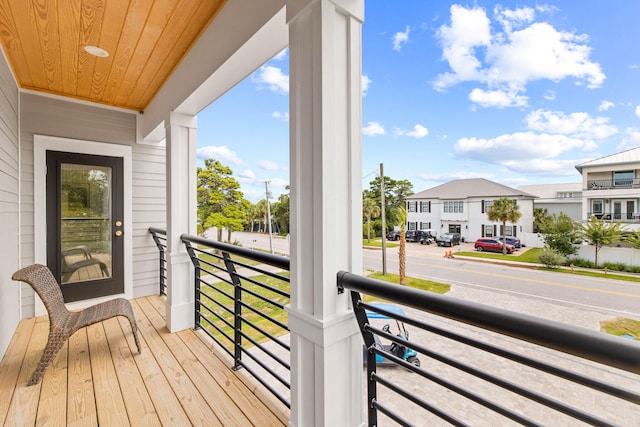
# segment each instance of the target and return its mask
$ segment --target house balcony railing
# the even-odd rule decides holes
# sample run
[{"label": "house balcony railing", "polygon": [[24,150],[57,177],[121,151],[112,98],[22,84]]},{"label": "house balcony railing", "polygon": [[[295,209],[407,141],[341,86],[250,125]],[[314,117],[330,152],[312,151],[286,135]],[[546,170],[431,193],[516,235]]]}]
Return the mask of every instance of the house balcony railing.
[{"label": "house balcony railing", "polygon": [[590,217],[589,218],[593,216],[604,221],[609,222],[620,222],[635,223],[640,222],[640,212],[616,213],[608,213],[592,212],[588,212],[587,216]]},{"label": "house balcony railing", "polygon": [[[507,419],[523,425],[566,425],[579,420],[591,425],[637,425],[640,420],[640,343],[626,339],[488,306],[409,288],[340,271],[337,278],[338,291],[350,290],[354,309],[366,347],[368,420],[370,426],[379,425],[379,413],[402,425],[433,424],[439,419],[454,425],[476,424],[480,419],[487,425],[503,425]],[[367,318],[366,311],[376,312],[419,329],[422,339],[406,341],[403,336],[390,333],[388,327],[379,328]],[[407,307],[413,314],[403,316],[362,301],[361,293]],[[376,344],[376,336],[415,350],[422,361],[416,365],[389,346]],[[405,369],[381,369],[376,363],[376,354]],[[406,403],[397,405],[398,397]]]},{"label": "house balcony railing", "polygon": [[181,239],[186,247],[195,269],[195,325],[212,338],[234,361],[233,369],[245,369],[280,401],[290,408],[290,358],[289,331],[285,307],[290,302],[289,265],[288,258],[189,235],[182,235]]},{"label": "house balcony railing", "polygon": [[150,227],[149,230],[157,247],[159,251],[159,295],[166,295],[167,271],[166,261],[166,230],[154,227]]},{"label": "house balcony railing", "polygon": [[635,178],[633,179],[622,178],[620,179],[598,180],[588,180],[586,190],[600,190],[623,189],[640,188],[640,179]]},{"label": "house balcony railing", "polygon": [[[443,420],[454,425],[472,425],[479,420],[498,426],[507,420],[526,425],[570,424],[578,420],[594,425],[637,425],[640,421],[640,342],[488,306],[400,286],[340,271],[337,276],[338,291],[350,290],[355,316],[363,335],[367,385],[367,408],[369,426],[394,421],[402,425],[433,424]],[[196,307],[196,325],[233,358],[233,369],[243,368],[286,405],[290,405],[290,364],[289,330],[286,320],[277,320],[274,311],[282,312],[289,301],[289,259],[193,236],[182,235],[195,269]],[[368,321],[365,310],[376,311],[406,324],[417,331],[409,342]],[[420,366],[404,360],[388,346],[377,347],[375,336],[416,351],[421,360]],[[407,315],[398,315],[362,301],[361,293],[406,307]],[[380,368],[375,361],[376,354],[403,368]]]}]

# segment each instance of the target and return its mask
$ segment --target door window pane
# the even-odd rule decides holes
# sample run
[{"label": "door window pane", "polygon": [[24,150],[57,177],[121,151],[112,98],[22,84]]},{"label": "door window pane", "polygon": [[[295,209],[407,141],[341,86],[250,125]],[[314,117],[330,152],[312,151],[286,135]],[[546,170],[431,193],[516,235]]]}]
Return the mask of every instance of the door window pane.
[{"label": "door window pane", "polygon": [[90,280],[106,277],[111,277],[112,266],[111,193],[112,181],[111,168],[108,167],[62,163],[60,172],[61,182],[60,211],[61,215],[62,284],[66,283]]}]

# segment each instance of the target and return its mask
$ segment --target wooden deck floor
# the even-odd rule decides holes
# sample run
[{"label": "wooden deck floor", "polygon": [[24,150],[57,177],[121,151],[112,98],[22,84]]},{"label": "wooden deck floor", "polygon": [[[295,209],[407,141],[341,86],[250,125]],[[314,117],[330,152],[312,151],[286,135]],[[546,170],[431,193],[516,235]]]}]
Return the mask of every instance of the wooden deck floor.
[{"label": "wooden deck floor", "polygon": [[140,332],[142,352],[138,355],[128,322],[119,318],[88,327],[74,334],[48,370],[40,384],[29,387],[25,386],[42,354],[47,339],[48,317],[26,319],[21,322],[0,366],[0,425],[28,426],[33,425],[63,426],[72,424],[114,426],[134,425],[261,426],[282,426],[287,424],[289,414],[287,409],[243,373],[230,370],[230,359],[216,350],[206,335],[190,330],[170,334],[165,325],[164,313],[165,303],[161,297],[154,296],[132,300]]}]

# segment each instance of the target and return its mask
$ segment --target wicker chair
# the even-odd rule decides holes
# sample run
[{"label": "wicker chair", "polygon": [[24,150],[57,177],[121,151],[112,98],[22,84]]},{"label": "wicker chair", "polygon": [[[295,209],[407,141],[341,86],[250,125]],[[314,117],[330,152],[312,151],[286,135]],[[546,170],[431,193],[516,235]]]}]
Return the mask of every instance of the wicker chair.
[{"label": "wicker chair", "polygon": [[18,281],[26,282],[35,290],[42,300],[49,314],[49,331],[48,340],[42,356],[32,376],[27,385],[33,385],[38,383],[46,370],[71,335],[78,330],[87,326],[118,316],[125,316],[129,320],[139,354],[141,349],[137,333],[137,326],[130,302],[123,298],[118,298],[91,306],[83,310],[71,312],[65,306],[62,293],[56,280],[47,266],[35,264],[23,268],[13,274],[12,279]]}]

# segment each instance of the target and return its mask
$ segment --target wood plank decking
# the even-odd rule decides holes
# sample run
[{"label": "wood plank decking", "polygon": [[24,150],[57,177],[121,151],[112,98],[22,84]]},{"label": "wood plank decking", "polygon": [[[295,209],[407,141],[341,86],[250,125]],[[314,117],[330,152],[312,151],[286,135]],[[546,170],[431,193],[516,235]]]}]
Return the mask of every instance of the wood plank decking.
[{"label": "wood plank decking", "polygon": [[165,304],[161,297],[151,296],[132,301],[139,329],[142,351],[138,355],[127,319],[113,319],[88,327],[74,334],[45,374],[40,384],[29,387],[25,386],[42,354],[47,339],[48,317],[26,319],[21,322],[0,365],[0,425],[18,426],[41,425],[63,426],[73,424],[115,426],[133,425],[262,426],[285,426],[289,416],[288,409],[240,371],[232,372],[228,356],[217,350],[205,334],[190,330],[171,334],[165,326],[164,312]]}]

